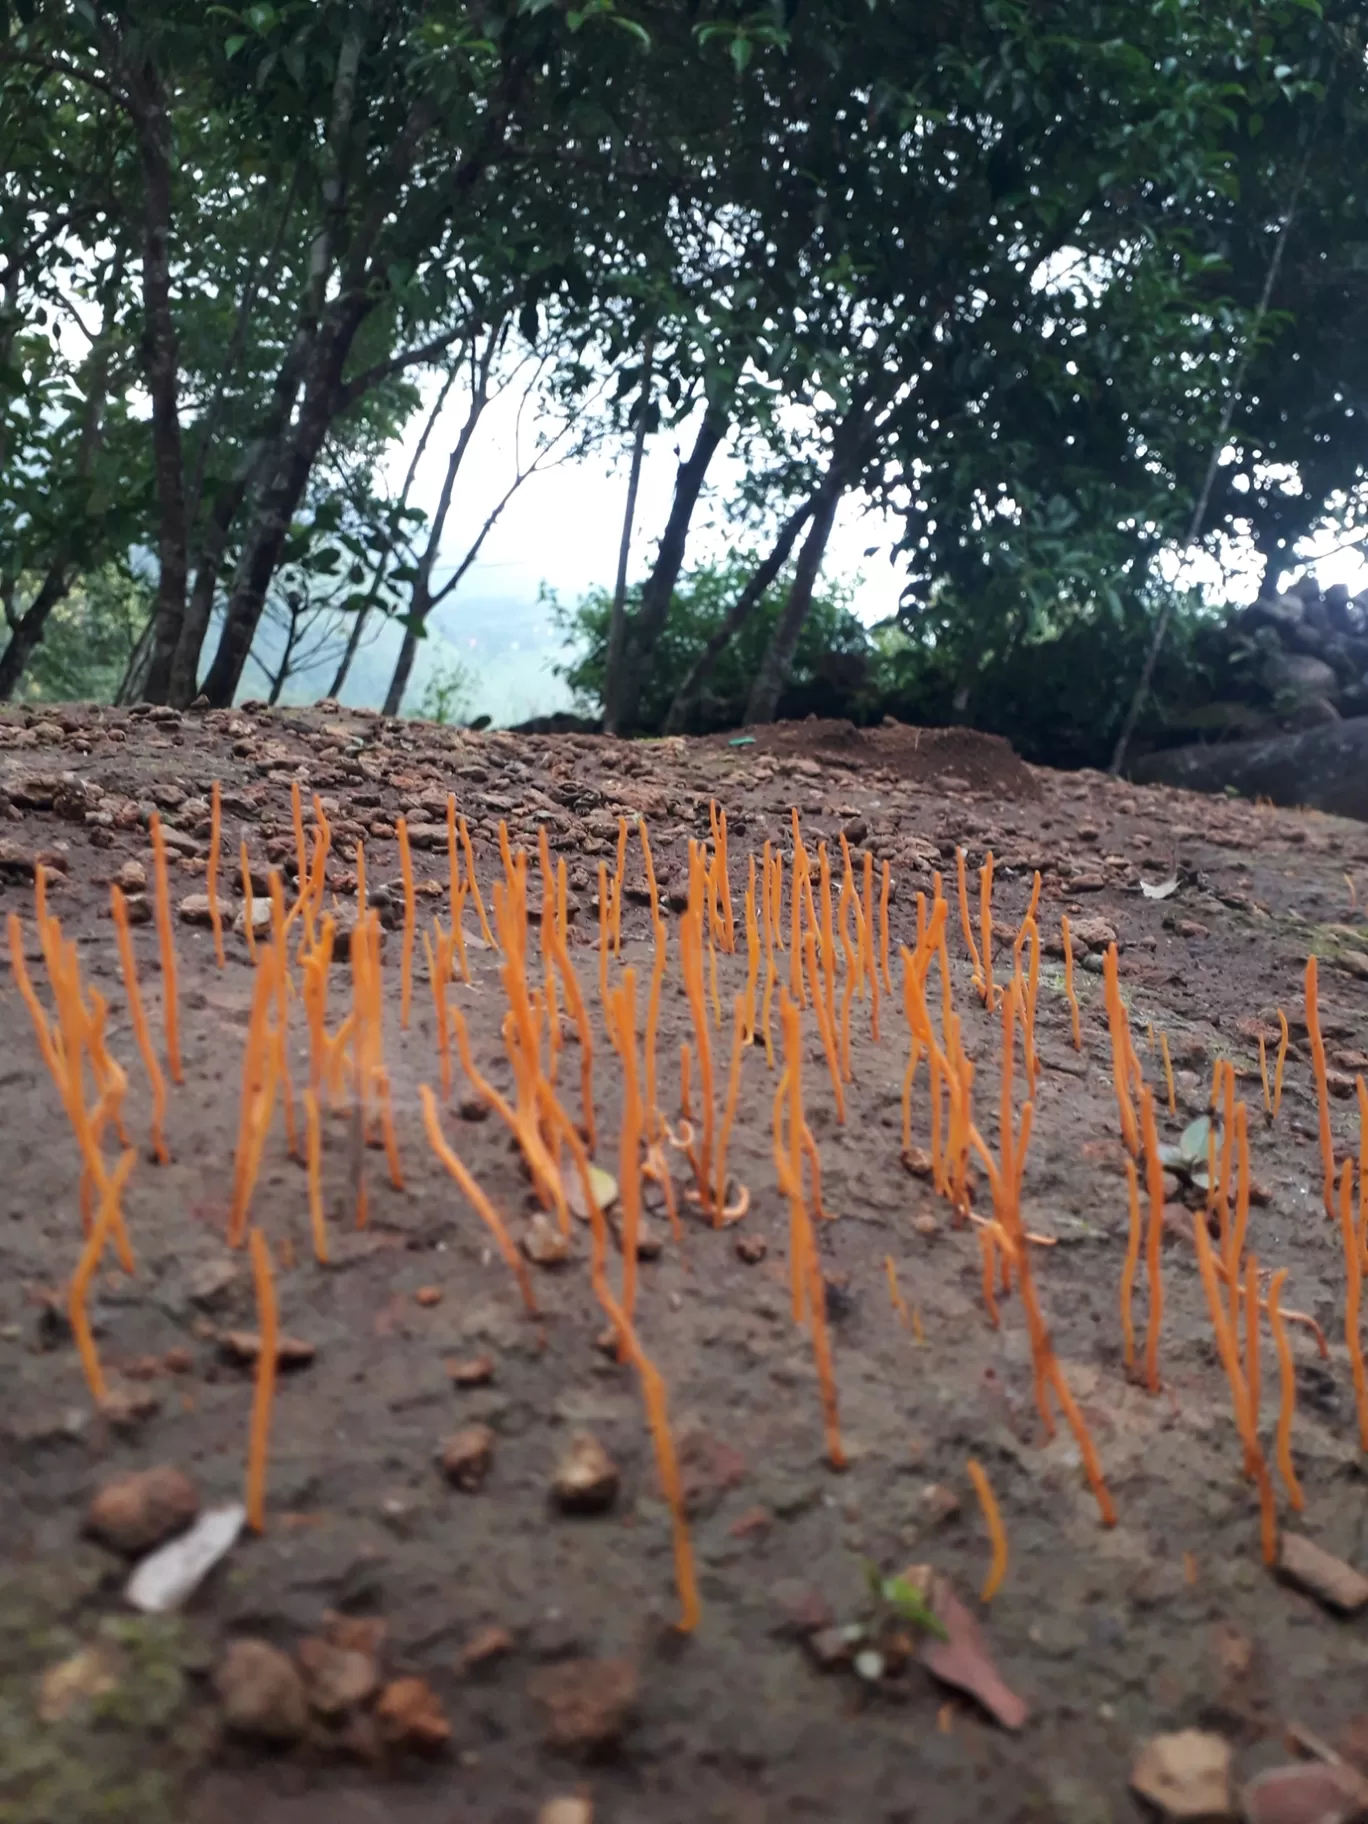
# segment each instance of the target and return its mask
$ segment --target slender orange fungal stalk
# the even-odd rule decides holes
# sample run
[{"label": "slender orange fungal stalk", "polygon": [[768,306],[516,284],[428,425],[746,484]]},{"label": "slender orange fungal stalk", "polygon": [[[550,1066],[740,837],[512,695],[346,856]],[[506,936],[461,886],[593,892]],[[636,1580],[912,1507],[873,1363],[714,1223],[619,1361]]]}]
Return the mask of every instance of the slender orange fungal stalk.
[{"label": "slender orange fungal stalk", "polygon": [[265,1531],[265,1497],[272,1413],[278,1362],[278,1310],[268,1245],[259,1227],[252,1227],[249,1242],[259,1326],[259,1345],[249,1438],[245,1500],[248,1524],[257,1534]]},{"label": "slender orange fungal stalk", "polygon": [[539,1090],[551,1123],[559,1128],[570,1151],[591,1223],[591,1282],[626,1356],[637,1372],[663,1490],[671,1510],[676,1583],[681,1607],[678,1629],[686,1634],[696,1627],[700,1611],[695,1570],[682,1484],[668,1416],[668,1400],[664,1381],[642,1347],[632,1323],[613,1294],[605,1271],[607,1225],[595,1192],[588,1155],[583,1142],[544,1080]]},{"label": "slender orange fungal stalk", "polygon": [[756,865],[753,853],[748,860],[748,879],[744,905],[744,916],[747,944],[747,972],[745,998],[746,1044],[753,1042],[755,1032],[756,998],[760,959],[760,939],[756,900]]},{"label": "slender orange fungal stalk", "polygon": [[1067,916],[1061,916],[1061,930],[1065,967],[1065,993],[1070,1007],[1073,1045],[1076,1051],[1082,1051],[1079,1005],[1074,983],[1074,962],[1069,921]]},{"label": "slender orange fungal stalk", "polygon": [[1267,1304],[1270,1327],[1279,1364],[1280,1384],[1280,1406],[1276,1437],[1276,1461],[1291,1506],[1297,1513],[1304,1510],[1304,1496],[1296,1474],[1291,1453],[1291,1434],[1295,1411],[1296,1380],[1294,1363],[1280,1305],[1282,1290],[1288,1276],[1288,1269],[1283,1268],[1274,1273],[1269,1290]]},{"label": "slender orange fungal stalk", "polygon": [[412,994],[412,970],[416,923],[414,878],[406,817],[400,816],[396,822],[396,834],[398,842],[404,903],[404,920],[401,949],[400,1023],[402,1030],[407,1030],[410,1018]]},{"label": "slender orange fungal stalk", "polygon": [[977,991],[982,992],[983,984],[983,967],[970,919],[967,885],[965,851],[961,848],[956,848],[957,878],[961,927],[971,962],[973,983]]},{"label": "slender orange fungal stalk", "polygon": [[177,1085],[183,1081],[179,1035],[178,978],[171,911],[165,839],[159,814],[155,811],[150,814],[148,827],[154,854],[155,890],[155,911],[163,979],[162,995],[165,1038],[170,1076]]},{"label": "slender orange fungal stalk", "polygon": [[990,1321],[994,1329],[1000,1328],[1000,1316],[995,1294],[995,1274],[996,1258],[995,1225],[988,1223],[978,1229],[982,1258],[982,1294]]},{"label": "slender orange fungal stalk", "polygon": [[[1249,1400],[1251,1420],[1257,1435],[1261,1402],[1261,1373],[1259,1323],[1258,1272],[1257,1257],[1251,1254],[1246,1263],[1244,1294],[1245,1345],[1244,1370]],[[1246,1474],[1251,1476],[1255,1473],[1252,1457],[1246,1453]]]},{"label": "slender orange fungal stalk", "polygon": [[435,1098],[429,1085],[421,1085],[419,1091],[425,1129],[432,1151],[489,1230],[501,1255],[514,1276],[528,1313],[536,1315],[538,1308],[525,1262],[514,1244],[498,1211],[445,1140],[442,1132]]},{"label": "slender orange fungal stalk", "polygon": [[99,1206],[70,1284],[67,1303],[67,1314],[92,1398],[98,1409],[104,1405],[108,1392],[87,1312],[88,1287],[102,1257],[112,1228],[116,1226],[119,1202],[136,1157],[133,1149],[126,1149],[105,1182]]},{"label": "slender orange fungal stalk", "polygon": [[166,1097],[165,1082],[148,1027],[137,976],[136,961],[127,915],[126,900],[116,882],[111,887],[111,909],[130,1019],[137,1047],[147,1074],[152,1100],[151,1140],[154,1156],[158,1163],[166,1164],[168,1157],[164,1136]]},{"label": "slender orange fungal stalk", "polygon": [[967,1471],[974,1486],[991,1542],[992,1556],[989,1570],[980,1593],[980,1600],[987,1606],[1001,1586],[1008,1568],[1008,1547],[1006,1534],[998,1505],[985,1472],[977,1459],[969,1458],[967,1464]]},{"label": "slender orange fungal stalk", "polygon": [[[1231,1326],[1237,1322],[1239,1303],[1239,1280],[1250,1207],[1252,1187],[1247,1132],[1247,1111],[1242,1100],[1236,1107],[1233,1121],[1237,1160],[1236,1197],[1234,1220],[1231,1225],[1223,1264],[1231,1285]],[[1233,1085],[1233,1070],[1227,1080]]]},{"label": "slender orange fungal stalk", "polygon": [[1232,1334],[1221,1293],[1211,1242],[1204,1213],[1198,1210],[1193,1217],[1198,1263],[1220,1358],[1230,1384],[1237,1428],[1259,1490],[1263,1555],[1265,1563],[1271,1565],[1276,1561],[1277,1549],[1276,1515],[1272,1485],[1258,1442],[1256,1426],[1250,1412],[1248,1388],[1240,1364],[1237,1344]]},{"label": "slender orange fungal stalk", "polygon": [[1318,1100],[1319,1132],[1323,1171],[1323,1200],[1327,1213],[1333,1221],[1336,1213],[1335,1189],[1336,1165],[1329,1110],[1329,1096],[1325,1049],[1319,1022],[1318,999],[1318,958],[1313,954],[1308,959],[1305,972],[1305,1012]]},{"label": "slender orange fungal stalk", "polygon": [[635,969],[627,967],[615,992],[617,1008],[618,1043],[623,1065],[624,1088],[619,1151],[619,1190],[622,1224],[622,1307],[629,1324],[634,1317],[638,1275],[638,1254],[641,1213],[641,1155],[644,1131],[642,1104],[640,1099],[635,1021],[636,983]]},{"label": "slender orange fungal stalk", "polygon": [[1132,1371],[1135,1364],[1135,1342],[1132,1312],[1132,1295],[1139,1262],[1142,1233],[1138,1180],[1135,1162],[1128,1156],[1125,1161],[1128,1181],[1129,1209],[1129,1225],[1127,1250],[1122,1274],[1120,1295],[1125,1367]]},{"label": "slender orange fungal stalk", "polygon": [[467,880],[485,943],[491,949],[498,948],[489,925],[479,887],[475,866],[473,849],[465,817],[458,818],[458,829],[465,863]]},{"label": "slender orange fungal stalk", "polygon": [[313,1087],[306,1087],[302,1092],[306,1121],[306,1146],[310,1223],[315,1256],[319,1264],[328,1264],[329,1253],[321,1177],[321,1123],[318,1097]]},{"label": "slender orange fungal stalk", "polygon": [[1290,1038],[1287,1020],[1284,1012],[1280,1008],[1278,1014],[1280,1026],[1280,1042],[1276,1060],[1272,1114],[1276,1120],[1280,1107],[1282,1092],[1284,1067]]},{"label": "slender orange fungal stalk", "polygon": [[1163,1173],[1152,1093],[1146,1086],[1141,1093],[1141,1123],[1144,1139],[1144,1159],[1150,1202],[1149,1220],[1146,1238],[1146,1260],[1149,1301],[1145,1356],[1146,1385],[1152,1394],[1160,1390],[1158,1352],[1164,1305],[1161,1262],[1163,1219]]},{"label": "slender orange fungal stalk", "polygon": [[838,1123],[843,1126],[845,1122],[845,1104],[837,1036],[829,1021],[818,972],[815,934],[810,927],[803,933],[803,951],[806,962],[810,995],[832,1084]]},{"label": "slender orange fungal stalk", "polygon": [[606,863],[600,860],[598,867],[598,918],[599,948],[598,963],[600,1000],[606,1011],[608,1003],[608,965],[611,934],[610,886]]},{"label": "slender orange fungal stalk", "polygon": [[715,1227],[722,1227],[724,1210],[727,1204],[727,1184],[726,1167],[728,1146],[737,1108],[744,1050],[749,1041],[746,1032],[746,1010],[744,997],[738,994],[733,1001],[733,1041],[724,1114],[718,1141],[713,1206],[713,1222]]},{"label": "slender orange fungal stalk", "polygon": [[993,929],[991,907],[994,876],[994,856],[990,848],[980,872],[980,929],[984,1003],[990,1012],[996,1007],[996,993],[993,980],[992,941]]},{"label": "slender orange fungal stalk", "polygon": [[1175,1081],[1166,1032],[1159,1035],[1161,1055],[1164,1069],[1169,1114],[1174,1117],[1177,1112]]},{"label": "slender orange fungal stalk", "polygon": [[222,930],[222,922],[217,891],[217,880],[221,843],[221,789],[219,781],[214,780],[211,787],[211,829],[209,854],[206,865],[206,888],[217,966],[222,970],[226,964]]},{"label": "slender orange fungal stalk", "polygon": [[1126,1011],[1119,990],[1116,944],[1111,943],[1104,954],[1104,980],[1112,1055],[1114,1088],[1123,1142],[1131,1156],[1139,1158],[1140,1136],[1130,1090],[1131,1070],[1131,1049]]},{"label": "slender orange fungal stalk", "polygon": [[890,996],[894,993],[890,969],[890,938],[889,905],[891,889],[891,872],[889,860],[883,860],[881,872],[880,905],[879,912],[879,938],[880,968],[885,990]]},{"label": "slender orange fungal stalk", "polygon": [[1354,1226],[1352,1207],[1354,1166],[1352,1160],[1345,1159],[1339,1182],[1338,1211],[1344,1250],[1346,1273],[1345,1308],[1345,1340],[1350,1362],[1359,1425],[1360,1447],[1368,1451],[1368,1375],[1365,1370],[1360,1321],[1362,1282],[1362,1261]]}]

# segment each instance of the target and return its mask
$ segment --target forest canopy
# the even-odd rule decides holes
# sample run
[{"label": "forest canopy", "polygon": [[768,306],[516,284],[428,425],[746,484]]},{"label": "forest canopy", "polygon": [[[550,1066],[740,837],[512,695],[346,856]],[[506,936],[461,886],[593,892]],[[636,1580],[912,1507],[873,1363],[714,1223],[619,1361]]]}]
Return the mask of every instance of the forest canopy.
[{"label": "forest canopy", "polygon": [[[36,688],[218,706],[325,654],[339,693],[359,646],[388,618],[404,632],[384,708],[397,714],[432,614],[460,587],[511,493],[544,467],[593,454],[624,535],[624,565],[590,602],[592,697],[612,730],[770,717],[842,654],[841,599],[821,571],[837,510],[853,494],[882,509],[901,590],[897,625],[864,642],[923,713],[1001,721],[1012,680],[1082,663],[1091,677],[1085,755],[1120,726],[1158,617],[1174,610],[1174,554],[1252,555],[1270,589],[1318,527],[1364,527],[1368,340],[1366,9],[1342,3],[1093,0],[776,0],[761,5],[669,0],[306,0],[205,8],[174,0],[0,1],[0,699]],[[451,539],[481,416],[503,394],[522,399],[529,430],[507,493],[454,553]],[[699,638],[697,524],[726,452],[743,479],[719,502],[736,559],[705,570],[707,631]],[[632,506],[644,447],[678,447],[674,492],[662,525],[638,525]],[[441,481],[429,512],[411,503],[420,458]]]}]

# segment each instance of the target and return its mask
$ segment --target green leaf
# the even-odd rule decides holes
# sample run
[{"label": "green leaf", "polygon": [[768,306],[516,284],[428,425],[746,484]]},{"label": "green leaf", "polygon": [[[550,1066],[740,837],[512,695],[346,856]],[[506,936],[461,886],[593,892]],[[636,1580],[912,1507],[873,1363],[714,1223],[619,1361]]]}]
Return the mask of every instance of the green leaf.
[{"label": "green leaf", "polygon": [[1203,1114],[1190,1123],[1184,1130],[1179,1143],[1179,1149],[1183,1159],[1192,1165],[1205,1162],[1207,1156],[1208,1140],[1212,1127],[1211,1118]]}]

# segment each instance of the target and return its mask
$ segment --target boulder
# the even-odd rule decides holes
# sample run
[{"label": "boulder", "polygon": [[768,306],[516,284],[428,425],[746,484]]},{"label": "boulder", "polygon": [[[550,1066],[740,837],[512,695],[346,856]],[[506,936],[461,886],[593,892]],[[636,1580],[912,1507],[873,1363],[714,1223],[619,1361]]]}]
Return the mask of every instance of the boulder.
[{"label": "boulder", "polygon": [[1268,625],[1280,631],[1299,626],[1304,618],[1305,606],[1300,597],[1293,595],[1281,595],[1274,598],[1260,597],[1238,618],[1249,627]]},{"label": "boulder", "polygon": [[1270,655],[1265,659],[1261,672],[1261,681],[1270,692],[1303,700],[1316,697],[1334,698],[1339,688],[1335,670],[1322,659],[1303,653],[1284,652]]},{"label": "boulder", "polygon": [[1132,771],[1137,782],[1168,785],[1217,794],[1231,789],[1248,798],[1265,797],[1280,806],[1305,807],[1368,822],[1368,715],[1324,724],[1306,731],[1222,744],[1185,746],[1151,754],[1138,761]]}]

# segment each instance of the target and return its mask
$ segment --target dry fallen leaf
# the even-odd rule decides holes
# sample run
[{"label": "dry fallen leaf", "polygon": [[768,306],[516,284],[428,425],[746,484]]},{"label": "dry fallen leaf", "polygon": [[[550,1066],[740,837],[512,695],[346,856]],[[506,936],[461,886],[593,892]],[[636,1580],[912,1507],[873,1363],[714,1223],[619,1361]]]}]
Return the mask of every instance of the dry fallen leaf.
[{"label": "dry fallen leaf", "polygon": [[1131,1771],[1130,1784],[1137,1793],[1157,1807],[1166,1817],[1176,1819],[1224,1818],[1231,1814],[1230,1766],[1232,1750],[1222,1737],[1196,1729],[1151,1737],[1140,1748]]},{"label": "dry fallen leaf", "polygon": [[[618,1179],[598,1165],[590,1164],[589,1173],[594,1197],[602,1211],[606,1214],[619,1197]],[[567,1204],[574,1216],[582,1222],[589,1222],[589,1212],[578,1173],[573,1172],[565,1174],[564,1185]]]},{"label": "dry fallen leaf", "polygon": [[928,1566],[914,1566],[903,1573],[903,1579],[921,1594],[946,1632],[946,1640],[924,1635],[917,1655],[938,1680],[972,1696],[1006,1729],[1020,1730],[1029,1716],[1028,1706],[1003,1680],[993,1660],[986,1637],[976,1618],[955,1594],[948,1580]]},{"label": "dry fallen leaf", "polygon": [[1300,1763],[1266,1770],[1252,1779],[1241,1790],[1241,1807],[1248,1824],[1344,1824],[1361,1813],[1361,1795],[1356,1796],[1356,1787],[1362,1785],[1350,1771],[1324,1765]]}]

